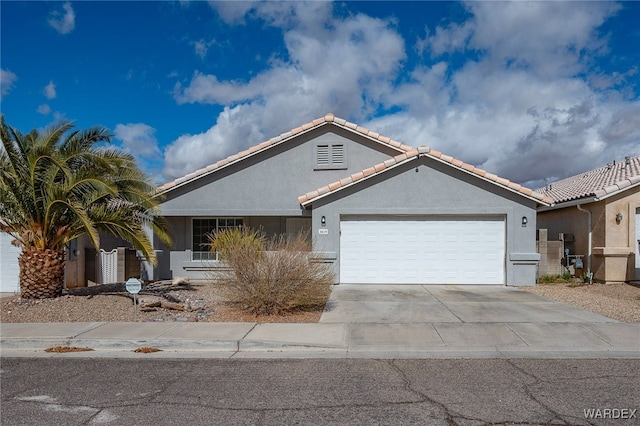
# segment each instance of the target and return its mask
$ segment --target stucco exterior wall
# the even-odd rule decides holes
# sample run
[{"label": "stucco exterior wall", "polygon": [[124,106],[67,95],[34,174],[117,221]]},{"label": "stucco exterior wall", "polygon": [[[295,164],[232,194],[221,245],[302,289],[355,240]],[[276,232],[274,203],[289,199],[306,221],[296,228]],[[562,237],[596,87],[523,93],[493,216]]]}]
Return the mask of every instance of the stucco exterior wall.
[{"label": "stucco exterior wall", "polygon": [[[636,208],[640,208],[640,186],[599,201],[582,204],[582,208],[591,212],[592,216],[592,246],[591,269],[593,273],[593,279],[598,282],[618,282],[636,279],[635,268],[635,248],[636,240],[635,217]],[[588,215],[578,210],[576,205],[554,210],[538,212],[538,228],[548,228],[550,237],[555,236],[561,232],[573,234],[575,239],[573,246],[575,253],[585,255],[585,273],[588,263]],[[619,212],[622,216],[620,223],[615,218]],[[568,248],[572,246],[567,243]]]},{"label": "stucco exterior wall", "polygon": [[[338,128],[322,127],[241,161],[179,188],[169,191],[161,205],[161,214],[165,216],[300,216],[311,214],[300,208],[297,197],[324,185],[381,162],[399,153],[394,149],[352,134]],[[315,170],[315,148],[316,143],[341,143],[345,145],[348,169],[330,170]]]},{"label": "stucco exterior wall", "polygon": [[[437,215],[500,216],[506,218],[506,250],[505,269],[506,285],[534,285],[539,257],[535,250],[535,235],[536,225],[535,202],[426,157],[417,157],[415,160],[318,200],[313,205],[313,231],[317,250],[325,253],[328,261],[332,261],[339,281],[340,219],[346,215]],[[319,234],[321,216],[326,218],[327,234]],[[522,217],[527,217],[528,223],[526,227],[522,227]]]},{"label": "stucco exterior wall", "polygon": [[[634,189],[606,199],[602,221],[602,227],[606,229],[603,245],[594,246],[594,258],[602,261],[600,273],[596,279],[609,282],[630,281],[638,278],[635,273],[636,233],[635,215],[636,209],[640,207],[640,187]],[[622,216],[620,221],[615,217],[619,214]]]},{"label": "stucco exterior wall", "polygon": [[[210,269],[222,266],[219,262],[206,260],[192,260],[192,224],[193,216],[187,217],[171,217],[167,218],[172,230],[172,234],[175,234],[174,244],[171,250],[164,248],[159,257],[159,265],[156,272],[158,279],[169,279],[178,276],[186,276],[192,279],[208,279]],[[267,238],[287,232],[287,221],[288,217],[276,216],[242,216],[244,226],[262,230]]]},{"label": "stucco exterior wall", "polygon": [[[322,186],[381,162],[399,153],[394,149],[337,127],[324,126],[243,160],[233,165],[168,192],[160,207],[161,214],[169,221],[174,239],[174,246],[170,251],[156,240],[156,246],[163,250],[158,266],[153,272],[154,278],[166,279],[176,276],[188,276],[193,279],[207,279],[207,270],[214,266],[213,262],[191,261],[191,225],[193,217],[241,217],[245,225],[257,228],[261,226],[268,235],[286,232],[286,217],[311,217],[312,211],[301,209],[297,197]],[[347,158],[346,168],[331,170],[316,170],[316,147],[318,143],[344,144]]]}]

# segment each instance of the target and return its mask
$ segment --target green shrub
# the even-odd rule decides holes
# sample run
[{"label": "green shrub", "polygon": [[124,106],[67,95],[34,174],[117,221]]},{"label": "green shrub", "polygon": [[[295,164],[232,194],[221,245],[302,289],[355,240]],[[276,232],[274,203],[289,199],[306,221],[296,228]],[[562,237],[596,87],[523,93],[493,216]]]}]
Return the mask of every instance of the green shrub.
[{"label": "green shrub", "polygon": [[330,292],[330,287],[335,278],[331,265],[326,263],[315,262],[308,236],[302,233],[295,237],[279,236],[270,240],[266,239],[263,233],[245,228],[220,231],[211,240],[211,249],[217,251],[220,258],[231,268],[217,277],[224,294],[230,301],[245,306],[254,313],[273,314],[300,309],[308,309],[324,305]]}]

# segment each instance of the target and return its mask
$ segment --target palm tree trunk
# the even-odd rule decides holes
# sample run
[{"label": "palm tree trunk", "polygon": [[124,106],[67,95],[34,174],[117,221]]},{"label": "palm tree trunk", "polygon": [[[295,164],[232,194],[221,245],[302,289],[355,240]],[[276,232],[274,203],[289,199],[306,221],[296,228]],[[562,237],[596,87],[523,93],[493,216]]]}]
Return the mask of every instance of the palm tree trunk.
[{"label": "palm tree trunk", "polygon": [[47,249],[39,249],[23,247],[22,252],[19,258],[21,298],[30,299],[39,299],[60,297],[64,284],[65,255],[64,250],[58,251]]}]

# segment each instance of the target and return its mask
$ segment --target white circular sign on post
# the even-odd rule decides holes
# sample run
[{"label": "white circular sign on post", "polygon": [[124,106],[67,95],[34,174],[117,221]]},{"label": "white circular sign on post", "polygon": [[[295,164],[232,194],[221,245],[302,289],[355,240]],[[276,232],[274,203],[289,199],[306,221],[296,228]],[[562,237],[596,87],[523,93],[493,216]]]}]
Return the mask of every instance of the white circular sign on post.
[{"label": "white circular sign on post", "polygon": [[136,294],[140,292],[142,288],[142,284],[141,281],[136,278],[132,277],[127,280],[125,284],[125,289],[131,294]]}]

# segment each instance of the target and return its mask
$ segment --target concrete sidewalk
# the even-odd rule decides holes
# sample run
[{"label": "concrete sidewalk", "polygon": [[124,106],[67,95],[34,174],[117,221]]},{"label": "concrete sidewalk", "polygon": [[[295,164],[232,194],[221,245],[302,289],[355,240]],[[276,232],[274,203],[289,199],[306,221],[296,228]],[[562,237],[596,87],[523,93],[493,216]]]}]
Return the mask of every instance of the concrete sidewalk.
[{"label": "concrete sidewalk", "polygon": [[[0,356],[15,356],[178,358],[202,357],[207,358],[543,358],[640,358],[640,323],[624,323],[520,290],[506,287],[479,288],[472,286],[341,286],[334,287],[325,312],[319,323],[308,324],[246,323],[102,323],[0,324]],[[43,350],[53,346],[75,346],[93,348],[92,352],[49,354]],[[132,351],[141,347],[153,347],[163,351],[149,354],[139,354]]]}]

